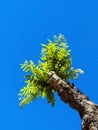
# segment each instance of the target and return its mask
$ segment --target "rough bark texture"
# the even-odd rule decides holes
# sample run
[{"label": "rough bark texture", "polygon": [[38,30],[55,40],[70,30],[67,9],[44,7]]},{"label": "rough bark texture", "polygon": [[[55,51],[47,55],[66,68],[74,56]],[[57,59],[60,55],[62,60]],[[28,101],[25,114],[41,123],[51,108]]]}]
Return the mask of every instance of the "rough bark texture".
[{"label": "rough bark texture", "polygon": [[74,84],[64,82],[57,74],[56,76],[56,73],[52,71],[52,72],[49,73],[49,80],[47,82],[49,85],[50,86],[54,88],[58,93],[58,94],[60,97],[63,102],[64,100],[64,102],[69,104],[72,108],[77,110],[79,113],[82,120],[82,130],[98,130],[98,107],[95,103],[91,102],[87,96],[82,93],[79,89],[74,86]]}]

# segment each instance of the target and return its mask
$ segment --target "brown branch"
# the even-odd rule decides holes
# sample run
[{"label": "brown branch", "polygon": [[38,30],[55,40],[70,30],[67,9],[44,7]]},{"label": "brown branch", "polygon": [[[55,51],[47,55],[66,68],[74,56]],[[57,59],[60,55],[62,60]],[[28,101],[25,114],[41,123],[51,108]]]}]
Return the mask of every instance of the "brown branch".
[{"label": "brown branch", "polygon": [[96,104],[89,100],[90,99],[77,88],[74,85],[74,84],[64,82],[54,71],[51,71],[49,74],[49,80],[46,82],[50,85],[49,86],[53,87],[53,89],[57,91],[59,96],[60,96],[61,100],[64,101],[64,102],[69,104],[70,106],[71,107],[79,112],[80,116],[83,121],[82,122],[82,130],[98,130],[98,106]]}]

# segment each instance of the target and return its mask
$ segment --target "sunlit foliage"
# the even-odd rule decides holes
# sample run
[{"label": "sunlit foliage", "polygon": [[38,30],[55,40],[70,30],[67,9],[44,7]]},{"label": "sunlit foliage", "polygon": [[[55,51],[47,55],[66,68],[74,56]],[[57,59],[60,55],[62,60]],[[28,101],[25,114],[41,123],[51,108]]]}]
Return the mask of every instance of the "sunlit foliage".
[{"label": "sunlit foliage", "polygon": [[41,58],[37,65],[36,66],[32,60],[28,61],[25,61],[24,64],[21,65],[21,67],[26,73],[25,77],[26,79],[26,83],[25,87],[22,88],[19,93],[20,106],[24,106],[24,105],[29,103],[36,99],[40,96],[47,99],[48,103],[51,103],[53,107],[55,102],[54,93],[56,91],[52,89],[54,88],[49,87],[47,83],[48,77],[48,73],[51,71],[55,71],[57,75],[61,77],[66,82],[71,79],[76,79],[78,78],[78,74],[84,72],[80,69],[74,69],[72,66],[72,58],[70,54],[71,50],[67,49],[69,48],[63,35],[60,34],[59,36],[54,36],[54,41],[48,40],[48,44],[41,44],[43,48],[42,49],[41,54]]}]

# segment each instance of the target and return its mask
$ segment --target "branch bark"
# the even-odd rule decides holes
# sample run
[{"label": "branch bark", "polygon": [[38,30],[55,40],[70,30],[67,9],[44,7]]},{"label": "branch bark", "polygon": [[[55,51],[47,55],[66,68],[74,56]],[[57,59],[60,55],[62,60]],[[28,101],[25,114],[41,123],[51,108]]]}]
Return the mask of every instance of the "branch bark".
[{"label": "branch bark", "polygon": [[79,112],[80,116],[82,120],[82,130],[98,130],[98,105],[97,105],[91,101],[89,99],[86,95],[82,93],[79,89],[75,87],[73,83],[72,84],[68,82],[69,83],[64,82],[54,71],[51,71],[49,74],[49,80],[46,82],[50,85],[48,86],[54,87],[52,88],[58,92],[58,94],[63,102],[68,103],[70,106],[71,107]]}]

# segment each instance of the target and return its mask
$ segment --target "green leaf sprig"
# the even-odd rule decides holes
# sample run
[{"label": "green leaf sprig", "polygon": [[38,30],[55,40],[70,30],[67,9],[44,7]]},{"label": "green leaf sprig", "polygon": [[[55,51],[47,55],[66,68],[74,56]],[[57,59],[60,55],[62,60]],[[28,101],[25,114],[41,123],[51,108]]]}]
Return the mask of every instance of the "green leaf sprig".
[{"label": "green leaf sprig", "polygon": [[51,71],[55,71],[57,75],[61,77],[65,82],[67,82],[71,79],[77,79],[80,72],[82,75],[83,71],[80,69],[74,69],[72,66],[72,58],[70,54],[71,50],[70,50],[66,41],[63,35],[61,34],[58,36],[54,36],[54,40],[52,41],[48,39],[48,44],[41,44],[43,48],[42,49],[41,54],[41,58],[37,65],[36,66],[32,60],[28,61],[25,61],[21,66],[21,67],[25,73],[26,71],[25,79],[26,77],[26,83],[25,87],[22,88],[19,93],[20,106],[25,106],[23,105],[28,104],[36,99],[40,96],[47,99],[48,103],[51,103],[53,107],[55,103],[55,99],[54,94],[55,90],[52,89],[54,88],[49,87],[47,83],[48,77],[48,73]]}]

